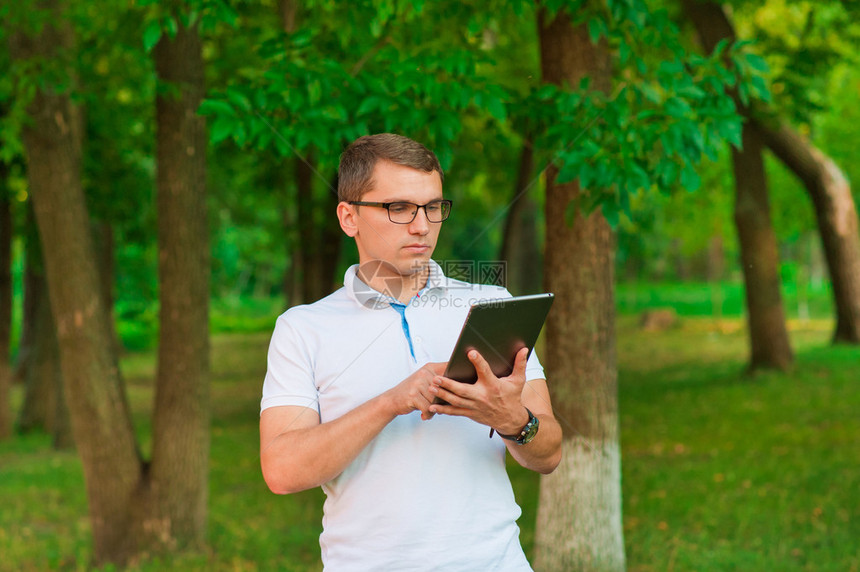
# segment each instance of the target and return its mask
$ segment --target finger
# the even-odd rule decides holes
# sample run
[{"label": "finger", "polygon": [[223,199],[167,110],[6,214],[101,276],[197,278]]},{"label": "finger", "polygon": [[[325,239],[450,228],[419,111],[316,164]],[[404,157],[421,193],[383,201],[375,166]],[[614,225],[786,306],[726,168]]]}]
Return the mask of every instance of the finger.
[{"label": "finger", "polygon": [[431,413],[436,414],[452,416],[459,416],[468,417],[474,414],[472,410],[451,405],[433,404],[430,409]]},{"label": "finger", "polygon": [[472,362],[478,375],[479,380],[483,378],[489,378],[493,377],[493,373],[488,363],[477,350],[470,350],[467,355],[468,359]]},{"label": "finger", "polygon": [[474,384],[463,383],[456,380],[439,375],[434,378],[430,386],[432,388],[436,387],[441,388],[457,396],[466,400],[474,400],[476,396]]},{"label": "finger", "polygon": [[435,396],[447,402],[452,406],[462,408],[467,408],[472,402],[467,398],[465,398],[447,389],[440,385],[433,385],[430,390]]},{"label": "finger", "polygon": [[526,370],[529,352],[528,348],[524,347],[517,354],[515,360],[515,364],[513,369],[512,376],[516,376],[520,377],[525,378],[525,374]]}]

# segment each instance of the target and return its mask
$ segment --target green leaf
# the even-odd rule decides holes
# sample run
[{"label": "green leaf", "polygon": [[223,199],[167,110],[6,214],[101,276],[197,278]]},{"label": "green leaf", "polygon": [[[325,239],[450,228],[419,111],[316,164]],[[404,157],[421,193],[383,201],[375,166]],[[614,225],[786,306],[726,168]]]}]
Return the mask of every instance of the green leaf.
[{"label": "green leaf", "polygon": [[555,181],[558,184],[568,183],[577,179],[580,173],[580,166],[577,162],[571,161],[572,162],[567,162],[560,168]]},{"label": "green leaf", "polygon": [[607,34],[606,25],[603,20],[597,17],[589,19],[587,25],[588,32],[591,42],[596,45],[599,41],[601,36]]},{"label": "green leaf", "polygon": [[684,167],[681,173],[680,183],[683,188],[690,192],[698,190],[701,184],[701,178],[691,164],[687,163]]},{"label": "green leaf", "polygon": [[214,99],[204,99],[198,108],[198,114],[202,115],[219,117],[223,116],[230,117],[235,117],[236,115],[235,111],[231,105],[224,100]]},{"label": "green leaf", "polygon": [[767,103],[771,103],[771,95],[765,80],[762,76],[753,76],[751,80],[751,87],[754,95],[761,100]]},{"label": "green leaf", "polygon": [[221,115],[217,117],[213,123],[210,132],[210,138],[213,143],[217,143],[229,137],[235,128],[235,122],[233,118]]},{"label": "green leaf", "polygon": [[143,35],[143,46],[146,52],[150,52],[161,38],[162,32],[161,26],[158,20],[151,20],[145,29]]},{"label": "green leaf", "polygon": [[601,208],[602,213],[613,230],[617,229],[620,217],[620,211],[617,204],[612,201],[606,201],[602,203]]},{"label": "green leaf", "polygon": [[250,101],[245,94],[242,93],[233,89],[229,89],[226,93],[228,99],[239,109],[244,112],[252,112],[252,107]]},{"label": "green leaf", "polygon": [[756,54],[752,53],[746,53],[745,57],[747,65],[752,69],[762,74],[767,74],[770,70],[769,66],[764,58]]},{"label": "green leaf", "polygon": [[175,38],[178,32],[178,25],[176,19],[171,17],[169,17],[164,19],[164,26],[170,38],[173,39]]},{"label": "green leaf", "polygon": [[495,97],[491,97],[487,102],[487,108],[492,117],[500,121],[505,121],[507,117],[506,107],[501,99]]},{"label": "green leaf", "polygon": [[660,93],[651,85],[647,83],[643,83],[638,86],[641,92],[647,100],[651,102],[656,104],[660,104],[662,99]]}]

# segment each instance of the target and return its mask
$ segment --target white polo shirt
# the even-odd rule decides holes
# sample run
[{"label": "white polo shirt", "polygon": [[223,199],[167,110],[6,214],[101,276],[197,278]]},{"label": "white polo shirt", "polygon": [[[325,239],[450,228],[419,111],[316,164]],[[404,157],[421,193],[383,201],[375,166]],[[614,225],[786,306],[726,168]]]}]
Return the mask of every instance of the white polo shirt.
[{"label": "white polo shirt", "polygon": [[[326,496],[320,541],[324,566],[332,572],[377,570],[518,571],[531,570],[520,547],[516,519],[520,516],[505,468],[505,445],[499,436],[488,438],[488,428],[465,418],[438,415],[424,422],[417,411],[393,419],[340,475],[322,486]],[[478,301],[511,296],[504,288],[472,284],[447,278],[433,261],[426,287],[405,306],[369,288],[356,277],[357,264],[346,271],[343,288],[313,304],[291,308],[279,317],[270,345],[261,408],[290,405],[304,406],[317,411],[323,423],[337,418],[401,382],[426,362],[447,362],[470,306]],[[542,367],[533,351],[525,372],[528,380],[545,378]]]}]

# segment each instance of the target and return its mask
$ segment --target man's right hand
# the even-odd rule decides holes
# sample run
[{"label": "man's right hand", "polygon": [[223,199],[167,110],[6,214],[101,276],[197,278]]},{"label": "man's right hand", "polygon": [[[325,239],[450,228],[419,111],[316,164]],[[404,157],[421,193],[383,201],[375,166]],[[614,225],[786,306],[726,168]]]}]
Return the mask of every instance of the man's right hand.
[{"label": "man's right hand", "polygon": [[416,410],[421,411],[421,418],[426,421],[435,415],[428,410],[435,396],[429,390],[435,376],[443,375],[447,365],[446,361],[438,363],[427,363],[397,385],[383,394],[389,399],[395,415],[404,415]]}]

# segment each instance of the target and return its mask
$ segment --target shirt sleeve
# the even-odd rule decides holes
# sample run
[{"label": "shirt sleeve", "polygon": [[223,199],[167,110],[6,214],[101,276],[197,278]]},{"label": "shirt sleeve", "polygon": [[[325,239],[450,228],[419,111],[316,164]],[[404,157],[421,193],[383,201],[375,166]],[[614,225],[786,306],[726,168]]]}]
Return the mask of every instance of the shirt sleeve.
[{"label": "shirt sleeve", "polygon": [[529,381],[537,379],[546,379],[544,370],[537,356],[537,353],[534,349],[530,354],[528,359],[526,369],[526,380]]},{"label": "shirt sleeve", "polygon": [[298,332],[290,323],[286,313],[278,318],[268,351],[267,370],[262,389],[261,412],[268,408],[278,406],[301,406],[311,408],[319,413],[319,393],[315,384],[312,358],[306,344]]}]

